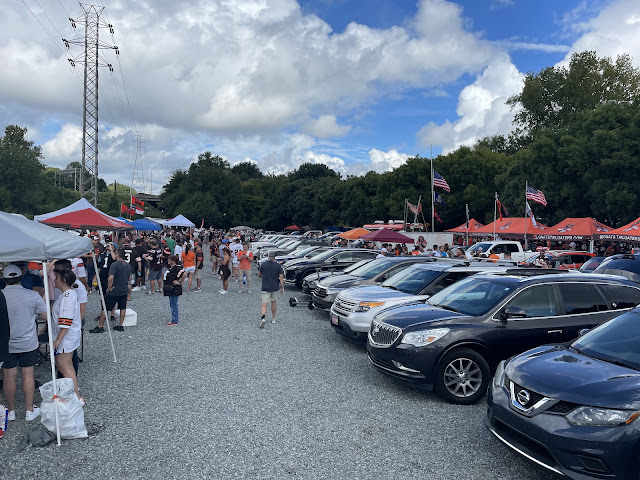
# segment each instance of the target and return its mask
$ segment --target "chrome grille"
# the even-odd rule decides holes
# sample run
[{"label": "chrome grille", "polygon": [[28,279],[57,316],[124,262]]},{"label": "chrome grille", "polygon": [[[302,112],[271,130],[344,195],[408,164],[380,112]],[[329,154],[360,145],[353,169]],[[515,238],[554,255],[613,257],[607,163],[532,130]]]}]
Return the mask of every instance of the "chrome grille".
[{"label": "chrome grille", "polygon": [[358,305],[358,302],[336,298],[333,304],[333,308],[335,312],[343,316],[348,316],[355,310]]},{"label": "chrome grille", "polygon": [[316,296],[319,298],[323,298],[327,297],[328,294],[326,288],[323,287],[318,285],[313,292],[315,296]]},{"label": "chrome grille", "polygon": [[371,343],[382,346],[391,346],[398,338],[402,332],[401,328],[389,325],[374,318],[370,327],[369,334],[369,339]]}]

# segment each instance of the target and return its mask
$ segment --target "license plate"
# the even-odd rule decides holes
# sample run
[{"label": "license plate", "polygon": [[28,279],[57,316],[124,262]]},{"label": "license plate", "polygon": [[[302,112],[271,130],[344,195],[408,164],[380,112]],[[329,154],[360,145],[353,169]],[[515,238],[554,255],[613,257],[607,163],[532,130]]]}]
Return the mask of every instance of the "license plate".
[{"label": "license plate", "polygon": [[339,320],[338,316],[334,315],[331,315],[331,320],[332,324],[337,325],[339,324]]}]

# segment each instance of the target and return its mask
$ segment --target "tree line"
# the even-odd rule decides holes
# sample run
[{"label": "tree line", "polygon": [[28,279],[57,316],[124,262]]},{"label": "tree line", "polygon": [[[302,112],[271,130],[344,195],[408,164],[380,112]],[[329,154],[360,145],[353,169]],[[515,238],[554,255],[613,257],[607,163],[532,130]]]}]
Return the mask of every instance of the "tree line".
[{"label": "tree line", "polygon": [[[507,101],[515,110],[514,131],[507,136],[492,136],[433,159],[434,168],[449,182],[451,193],[436,189],[447,204],[436,206],[442,222],[436,225],[437,230],[455,227],[465,222],[465,204],[469,205],[470,215],[485,224],[493,220],[494,198],[496,191],[512,216],[523,216],[525,182],[544,192],[549,206],[531,205],[538,220],[550,226],[567,217],[591,216],[613,226],[620,226],[640,216],[640,200],[638,193],[640,146],[640,74],[627,54],[615,59],[597,57],[594,51],[573,54],[567,67],[549,67],[537,73],[527,73],[522,92]],[[164,188],[159,214],[168,217],[181,213],[195,222],[225,228],[243,224],[256,227],[280,230],[291,224],[320,228],[331,225],[358,226],[378,220],[403,219],[405,197],[414,204],[422,195],[426,221],[430,221],[430,159],[416,155],[394,171],[342,178],[340,174],[321,164],[305,164],[284,175],[264,174],[254,163],[244,162],[232,166],[223,158],[208,151],[200,154],[188,168],[173,171]],[[6,172],[23,159],[0,188],[0,209],[35,214],[58,208],[72,202],[77,192],[56,186],[46,175],[40,149],[24,139],[25,129],[9,125],[0,141],[0,167]],[[101,209],[116,215],[120,204],[118,194],[107,189],[100,197]]]}]

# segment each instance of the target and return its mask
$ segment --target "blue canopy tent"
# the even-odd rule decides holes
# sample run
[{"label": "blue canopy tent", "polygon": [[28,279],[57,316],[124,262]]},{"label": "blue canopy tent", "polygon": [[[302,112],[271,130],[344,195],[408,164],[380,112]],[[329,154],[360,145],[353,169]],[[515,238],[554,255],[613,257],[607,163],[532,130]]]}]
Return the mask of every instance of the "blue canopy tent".
[{"label": "blue canopy tent", "polygon": [[127,222],[133,226],[135,230],[140,231],[161,231],[162,227],[155,223],[149,220],[142,218],[143,219],[138,219],[131,222]]},{"label": "blue canopy tent", "polygon": [[116,219],[122,222],[124,222],[130,225],[132,225],[133,224],[131,220],[126,219],[122,217],[116,217]]}]

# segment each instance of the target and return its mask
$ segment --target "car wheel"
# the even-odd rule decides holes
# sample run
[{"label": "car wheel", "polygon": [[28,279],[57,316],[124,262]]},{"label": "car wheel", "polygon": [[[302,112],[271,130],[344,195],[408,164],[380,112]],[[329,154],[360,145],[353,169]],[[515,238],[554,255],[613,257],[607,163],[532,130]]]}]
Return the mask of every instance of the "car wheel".
[{"label": "car wheel", "polygon": [[490,369],[485,359],[476,351],[463,348],[458,348],[446,354],[439,363],[436,371],[435,388],[439,396],[451,403],[462,404],[473,404],[480,400],[485,394],[490,380]]}]

